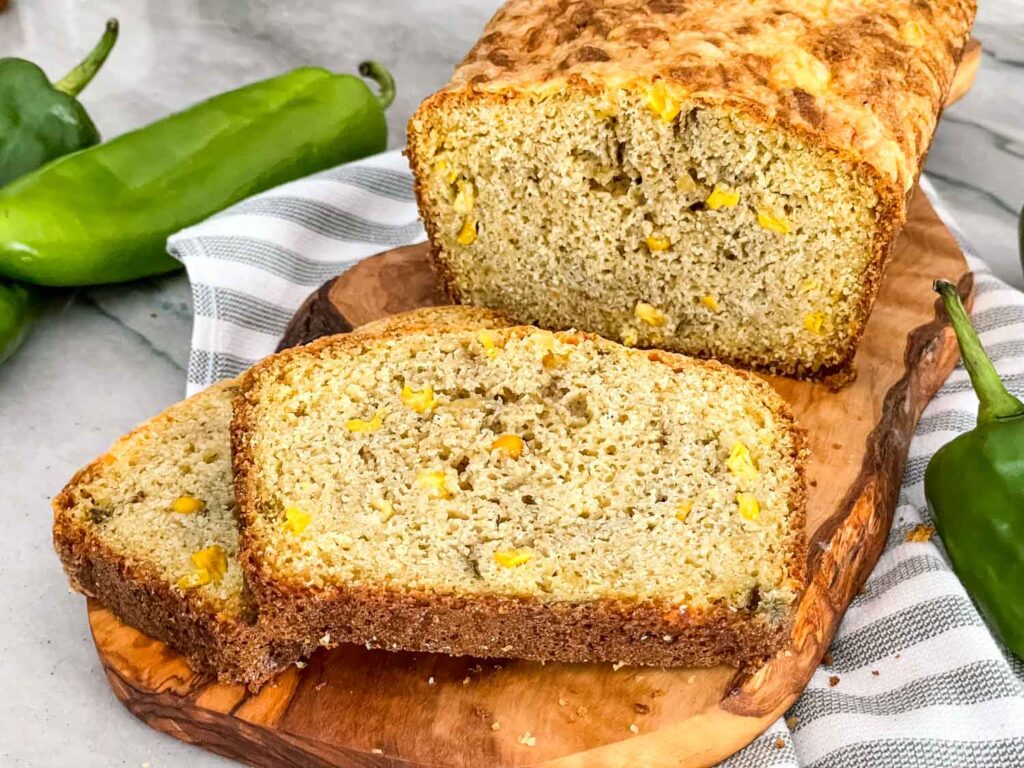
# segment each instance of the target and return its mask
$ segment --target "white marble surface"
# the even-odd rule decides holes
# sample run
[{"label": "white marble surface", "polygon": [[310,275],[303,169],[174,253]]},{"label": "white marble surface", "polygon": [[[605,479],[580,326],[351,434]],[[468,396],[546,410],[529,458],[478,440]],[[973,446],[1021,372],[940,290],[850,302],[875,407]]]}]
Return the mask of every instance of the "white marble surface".
[{"label": "white marble surface", "polygon": [[[89,641],[82,598],[70,594],[51,547],[49,500],[76,468],[106,448],[119,434],[183,396],[191,319],[188,286],[181,275],[129,285],[81,291],[55,303],[23,349],[0,369],[0,475],[6,525],[0,540],[0,666],[6,694],[0,704],[0,766],[211,766],[229,763],[150,730],[125,712],[109,692]],[[419,100],[441,84],[497,4],[495,0],[317,0],[14,0],[0,19],[0,55],[29,56],[58,77],[94,42],[106,17],[116,15],[122,20],[122,38],[106,69],[83,98],[101,128],[109,137],[221,90],[302,64],[318,64],[350,72],[361,59],[373,56],[391,67],[399,82],[399,98],[389,114],[392,147],[402,144],[404,122]],[[1007,281],[1023,285],[1016,245],[1016,212],[1024,202],[1024,0],[987,0],[975,29],[986,50],[976,88],[946,115],[933,145],[927,168],[977,249]]]}]

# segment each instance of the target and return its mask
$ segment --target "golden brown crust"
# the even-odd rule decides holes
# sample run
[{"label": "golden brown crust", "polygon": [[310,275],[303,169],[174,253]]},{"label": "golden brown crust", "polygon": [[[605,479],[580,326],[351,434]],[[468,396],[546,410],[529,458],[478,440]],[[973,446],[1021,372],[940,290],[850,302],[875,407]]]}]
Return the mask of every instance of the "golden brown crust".
[{"label": "golden brown crust", "polygon": [[441,114],[478,100],[536,99],[565,89],[594,92],[609,88],[646,91],[656,80],[669,84],[680,101],[733,111],[768,126],[787,131],[807,145],[835,154],[875,189],[879,200],[874,212],[873,258],[863,277],[864,286],[850,320],[850,333],[824,366],[784,368],[769,361],[739,358],[727,362],[777,374],[824,379],[837,386],[853,378],[853,358],[865,328],[894,240],[906,218],[908,200],[919,173],[976,12],[976,0],[885,0],[869,8],[860,0],[756,0],[725,4],[716,0],[511,0],[497,12],[446,87],[423,102],[409,124],[408,156],[416,179],[415,191],[433,248],[432,257],[438,280],[453,302],[461,301],[455,280],[436,245],[441,241],[423,184],[430,161],[421,145]]},{"label": "golden brown crust", "polygon": [[275,636],[301,644],[311,636],[324,638],[327,648],[342,643],[362,644],[372,648],[434,652],[455,655],[568,662],[603,662],[647,666],[748,666],[763,660],[777,650],[789,632],[790,618],[783,614],[774,622],[759,614],[718,608],[681,612],[676,605],[621,603],[602,601],[583,603],[544,603],[524,598],[491,595],[465,596],[335,587],[313,593],[269,582],[258,585]]},{"label": "golden brown crust", "polygon": [[[753,606],[744,612],[717,605],[680,611],[677,605],[600,600],[578,603],[544,603],[535,599],[496,595],[460,596],[385,589],[354,588],[333,585],[318,589],[292,583],[275,572],[260,555],[262,544],[253,533],[257,516],[256,470],[250,441],[262,382],[275,376],[281,365],[296,357],[324,357],[368,343],[355,335],[337,335],[269,357],[245,373],[234,407],[231,435],[240,530],[240,561],[261,613],[273,636],[301,644],[329,634],[331,645],[348,641],[378,647],[444,652],[448,654],[524,658],[541,660],[622,662],[630,664],[674,666],[728,664],[743,666],[756,663],[777,650],[787,635],[798,600],[770,616]],[[793,437],[792,460],[797,468],[797,479],[789,498],[792,524],[786,544],[788,579],[798,595],[806,582],[806,451],[804,435],[782,398],[762,378],[712,361],[702,361],[655,349],[642,354],[677,371],[698,366],[711,375],[736,374],[752,383],[773,415]],[[587,340],[611,343],[591,334],[572,332],[559,335],[567,344]],[[374,334],[374,341],[401,337],[407,330]],[[509,333],[534,333],[533,327],[510,327]]]},{"label": "golden brown crust", "polygon": [[778,126],[792,128],[822,144],[866,162],[902,195],[912,189],[977,8],[974,0],[886,0],[868,5],[861,0],[756,0],[726,4],[715,0],[512,0],[500,8],[443,93],[457,90],[508,94],[557,90],[572,77],[601,86],[631,87],[660,79],[669,81],[695,101],[730,106]]}]

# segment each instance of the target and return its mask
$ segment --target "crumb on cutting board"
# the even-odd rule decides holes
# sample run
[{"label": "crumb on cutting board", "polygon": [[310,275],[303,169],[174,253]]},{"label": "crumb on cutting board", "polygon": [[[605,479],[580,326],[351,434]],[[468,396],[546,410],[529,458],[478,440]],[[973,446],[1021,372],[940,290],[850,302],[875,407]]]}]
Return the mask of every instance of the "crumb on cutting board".
[{"label": "crumb on cutting board", "polygon": [[924,524],[917,524],[907,532],[905,538],[906,542],[921,543],[929,541],[935,533],[935,530],[932,526]]}]

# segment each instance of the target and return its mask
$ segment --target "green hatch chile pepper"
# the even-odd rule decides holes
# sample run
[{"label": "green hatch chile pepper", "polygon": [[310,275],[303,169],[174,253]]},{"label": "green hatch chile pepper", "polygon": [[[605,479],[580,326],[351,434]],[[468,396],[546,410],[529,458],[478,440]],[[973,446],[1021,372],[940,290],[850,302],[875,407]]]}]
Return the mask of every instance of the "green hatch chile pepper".
[{"label": "green hatch chile pepper", "polygon": [[[100,41],[88,56],[60,81],[52,85],[42,70],[33,63],[17,58],[0,58],[0,187],[56,158],[98,143],[101,135],[76,97],[93,78],[106,60],[117,39],[119,22],[111,18]],[[44,300],[38,289],[11,282],[0,281],[0,363],[6,360],[20,345],[40,313]]]},{"label": "green hatch chile pepper", "polygon": [[0,187],[54,159],[99,143],[101,137],[94,124],[76,97],[100,69],[117,40],[118,22],[111,18],[99,43],[84,61],[56,84],[51,83],[41,68],[31,62],[15,58],[0,58]]},{"label": "green hatch chile pepper", "polygon": [[316,68],[303,68],[223,94],[136,131],[56,161],[0,190],[0,275],[42,285],[63,286],[119,282],[172,271],[180,265],[165,252],[166,237],[246,197],[294,179],[383,150],[386,144],[385,109],[394,98],[394,81],[381,66],[367,62],[359,70],[380,84],[380,94],[376,96],[360,78]]},{"label": "green hatch chile pepper", "polygon": [[1024,659],[1024,404],[1007,391],[986,354],[952,283],[936,280],[935,289],[942,296],[960,346],[962,360],[980,402],[976,427],[942,447],[929,462],[925,475],[925,495],[937,528],[959,577],[992,626],[1016,655]]},{"label": "green hatch chile pepper", "polygon": [[0,282],[0,363],[4,362],[20,345],[30,329],[39,313],[43,300],[38,292],[18,283]]}]

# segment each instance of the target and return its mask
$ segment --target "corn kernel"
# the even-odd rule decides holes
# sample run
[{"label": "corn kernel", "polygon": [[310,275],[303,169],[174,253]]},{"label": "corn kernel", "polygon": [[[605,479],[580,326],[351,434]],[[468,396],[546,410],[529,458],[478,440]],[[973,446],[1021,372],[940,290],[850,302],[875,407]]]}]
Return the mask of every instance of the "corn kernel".
[{"label": "corn kernel", "polygon": [[720,183],[716,183],[712,191],[706,200],[707,206],[713,210],[735,207],[738,203],[740,198],[740,193]]},{"label": "corn kernel", "polygon": [[681,522],[685,522],[693,508],[695,502],[691,499],[683,499],[676,503],[676,509],[675,518]]},{"label": "corn kernel", "polygon": [[457,181],[457,193],[453,203],[453,207],[456,212],[462,214],[468,214],[472,211],[475,204],[475,191],[472,183],[464,180]]},{"label": "corn kernel", "polygon": [[712,312],[716,313],[720,311],[720,306],[715,297],[709,294],[704,296],[700,299],[701,304]]},{"label": "corn kernel", "polygon": [[810,332],[821,335],[825,320],[825,315],[821,312],[812,312],[805,315],[803,319],[803,327]]},{"label": "corn kernel", "polygon": [[374,432],[380,429],[383,424],[384,411],[380,410],[370,419],[366,420],[358,418],[348,420],[346,423],[346,429],[350,432],[354,433],[367,432]]},{"label": "corn kernel", "polygon": [[784,217],[775,215],[770,209],[764,208],[757,208],[757,220],[760,226],[765,229],[780,234],[789,234],[792,230],[790,222]]},{"label": "corn kernel", "polygon": [[457,236],[457,242],[462,245],[472,245],[475,241],[477,237],[476,224],[472,216],[468,215],[464,217],[462,226]]},{"label": "corn kernel", "polygon": [[680,175],[675,184],[676,190],[682,193],[692,193],[697,191],[697,184],[688,172],[685,172]]},{"label": "corn kernel", "polygon": [[458,174],[451,168],[450,164],[447,160],[441,159],[434,164],[434,171],[438,174],[444,177],[449,184],[454,183],[458,176]]},{"label": "corn kernel", "polygon": [[915,20],[911,20],[902,24],[899,31],[902,41],[912,47],[920,47],[925,43],[926,37],[924,29],[921,23]]},{"label": "corn kernel", "polygon": [[732,474],[738,477],[755,480],[759,478],[759,474],[753,463],[751,456],[747,447],[741,441],[736,441],[732,447],[730,455],[726,461],[726,465]]},{"label": "corn kernel", "polygon": [[493,337],[488,331],[484,330],[479,333],[477,338],[482,347],[483,347],[485,356],[493,360],[498,354],[498,349]]},{"label": "corn kernel", "polygon": [[501,566],[507,568],[513,568],[524,564],[533,558],[533,551],[525,549],[517,549],[499,550],[495,551],[494,556],[495,561]]},{"label": "corn kernel", "polygon": [[505,456],[509,458],[516,459],[522,455],[525,445],[525,443],[522,438],[514,434],[504,434],[497,438],[491,445],[491,451],[499,451]]},{"label": "corn kernel", "polygon": [[218,545],[213,545],[209,547],[198,551],[191,556],[191,560],[198,570],[205,570],[214,581],[218,581],[226,574],[227,568],[227,559],[225,550]]},{"label": "corn kernel", "polygon": [[817,278],[809,277],[801,281],[798,287],[799,292],[804,293],[808,293],[817,289],[820,287],[820,282]]},{"label": "corn kernel", "polygon": [[175,498],[171,505],[171,511],[182,514],[194,514],[205,510],[207,504],[203,500],[190,496],[185,495]]},{"label": "corn kernel", "polygon": [[778,89],[800,89],[812,95],[820,95],[826,91],[830,82],[831,74],[827,65],[804,49],[795,46],[784,50],[773,65],[770,74],[771,81]]},{"label": "corn kernel", "polygon": [[386,499],[375,499],[370,502],[371,507],[380,513],[380,523],[385,523],[394,516],[396,510],[392,502]]},{"label": "corn kernel", "polygon": [[681,104],[675,98],[663,81],[659,81],[651,88],[647,98],[647,106],[660,118],[663,123],[671,123],[677,116],[681,109]]},{"label": "corn kernel", "polygon": [[569,353],[560,354],[549,350],[542,356],[542,367],[546,370],[552,370],[563,366],[569,361]]},{"label": "corn kernel", "polygon": [[662,251],[666,250],[671,246],[671,242],[669,238],[663,235],[652,234],[645,237],[645,243],[651,251]]},{"label": "corn kernel", "polygon": [[598,119],[606,119],[617,116],[619,111],[618,104],[610,98],[595,108],[595,114]]},{"label": "corn kernel", "polygon": [[452,494],[448,489],[446,485],[446,477],[443,471],[434,471],[424,470],[417,475],[415,483],[416,487],[424,489],[429,497],[437,499],[447,499],[451,498]]},{"label": "corn kernel", "polygon": [[665,325],[667,319],[665,314],[658,308],[648,303],[642,302],[638,302],[634,311],[636,318],[649,325],[655,327],[660,327]]},{"label": "corn kernel", "polygon": [[428,386],[419,390],[413,390],[410,386],[405,385],[401,393],[401,399],[404,404],[418,413],[426,413],[431,411],[438,405],[432,387]]},{"label": "corn kernel", "polygon": [[177,583],[178,589],[185,590],[196,588],[210,583],[212,579],[210,572],[205,569],[198,569],[187,574],[181,577]]},{"label": "corn kernel", "polygon": [[285,511],[285,526],[287,530],[294,534],[298,534],[305,530],[311,522],[312,516],[297,507],[288,507]]},{"label": "corn kernel", "polygon": [[754,521],[758,519],[760,512],[760,506],[754,494],[741,492],[736,494],[736,499],[740,514],[745,520]]}]

